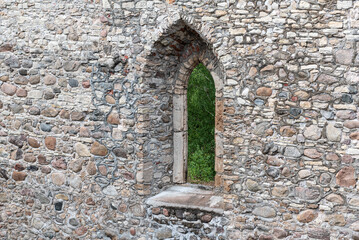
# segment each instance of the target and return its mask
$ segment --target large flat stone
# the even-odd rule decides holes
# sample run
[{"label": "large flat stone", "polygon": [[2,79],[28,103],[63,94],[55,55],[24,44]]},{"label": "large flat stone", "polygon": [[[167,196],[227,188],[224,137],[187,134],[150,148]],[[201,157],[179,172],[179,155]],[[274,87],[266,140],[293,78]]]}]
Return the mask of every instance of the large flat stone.
[{"label": "large flat stone", "polygon": [[223,213],[224,204],[221,196],[216,195],[211,191],[202,189],[196,186],[187,185],[185,186],[175,186],[171,187],[155,196],[148,199],[146,203],[155,207],[171,207],[182,208],[197,209],[205,211],[213,212],[218,213]]}]

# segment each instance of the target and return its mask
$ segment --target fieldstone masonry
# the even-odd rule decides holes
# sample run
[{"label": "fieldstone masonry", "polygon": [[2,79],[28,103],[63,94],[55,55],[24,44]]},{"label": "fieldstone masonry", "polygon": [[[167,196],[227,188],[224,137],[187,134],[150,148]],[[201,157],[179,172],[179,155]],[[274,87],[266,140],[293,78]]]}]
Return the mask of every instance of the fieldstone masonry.
[{"label": "fieldstone masonry", "polygon": [[[28,0],[0,0],[0,239],[284,239],[359,239],[359,195],[358,191],[359,137],[358,89],[359,77],[359,1],[345,0],[270,0],[264,1],[242,0],[127,0],[80,0],[70,1]],[[216,84],[216,182],[213,192],[223,198],[224,214],[182,208],[154,207],[146,204],[146,200],[170,186],[186,181],[179,169],[186,171],[186,85],[191,71],[201,61],[211,72]],[[183,176],[179,182],[174,176]]]}]

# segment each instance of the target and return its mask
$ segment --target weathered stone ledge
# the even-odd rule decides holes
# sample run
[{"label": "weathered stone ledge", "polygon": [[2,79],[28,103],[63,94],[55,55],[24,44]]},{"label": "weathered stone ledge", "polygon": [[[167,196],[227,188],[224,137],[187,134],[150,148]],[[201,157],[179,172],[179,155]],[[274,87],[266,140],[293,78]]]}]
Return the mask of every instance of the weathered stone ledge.
[{"label": "weathered stone ledge", "polygon": [[187,185],[183,185],[181,186],[173,186],[158,194],[148,199],[146,203],[155,207],[171,207],[189,209],[196,209],[209,212],[214,212],[219,214],[223,214],[223,198],[217,195],[211,191],[202,189],[197,186]]}]

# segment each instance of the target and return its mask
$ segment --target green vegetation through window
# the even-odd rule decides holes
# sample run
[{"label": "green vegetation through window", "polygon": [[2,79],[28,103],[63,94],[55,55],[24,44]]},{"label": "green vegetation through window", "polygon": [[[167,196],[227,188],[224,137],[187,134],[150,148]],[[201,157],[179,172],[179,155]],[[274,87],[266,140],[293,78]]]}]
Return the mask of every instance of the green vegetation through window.
[{"label": "green vegetation through window", "polygon": [[188,181],[195,183],[210,182],[214,180],[215,174],[214,165],[215,167],[215,87],[214,82],[210,73],[203,64],[199,64],[193,71],[189,80],[187,94],[188,120]]}]

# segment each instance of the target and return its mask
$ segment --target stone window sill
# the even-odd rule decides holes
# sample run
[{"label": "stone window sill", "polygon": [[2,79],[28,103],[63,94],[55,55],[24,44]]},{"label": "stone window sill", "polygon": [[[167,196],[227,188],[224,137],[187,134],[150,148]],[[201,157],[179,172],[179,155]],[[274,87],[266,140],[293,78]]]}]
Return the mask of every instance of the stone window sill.
[{"label": "stone window sill", "polygon": [[217,194],[211,191],[202,189],[198,186],[190,185],[182,185],[180,186],[173,186],[150,198],[145,202],[149,205],[156,207],[170,207],[177,208],[194,209],[222,214],[224,207],[223,198]]}]

